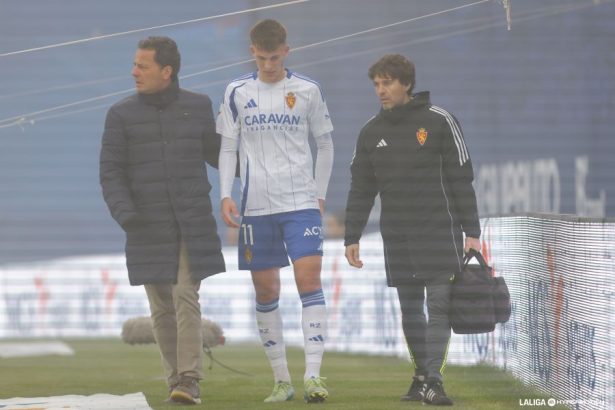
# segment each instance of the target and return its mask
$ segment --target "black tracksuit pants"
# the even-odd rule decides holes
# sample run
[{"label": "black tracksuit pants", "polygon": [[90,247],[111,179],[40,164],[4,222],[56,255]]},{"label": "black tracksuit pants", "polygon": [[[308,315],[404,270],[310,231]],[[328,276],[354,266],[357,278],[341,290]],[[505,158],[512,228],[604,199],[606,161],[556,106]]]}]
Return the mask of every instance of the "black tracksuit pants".
[{"label": "black tracksuit pants", "polygon": [[[449,317],[450,294],[452,282],[451,275],[434,275],[434,277],[426,280],[413,279],[406,284],[397,287],[402,315],[402,324],[409,351],[415,365],[415,374],[442,379],[451,331]],[[425,288],[427,299],[427,318],[424,314]]]}]

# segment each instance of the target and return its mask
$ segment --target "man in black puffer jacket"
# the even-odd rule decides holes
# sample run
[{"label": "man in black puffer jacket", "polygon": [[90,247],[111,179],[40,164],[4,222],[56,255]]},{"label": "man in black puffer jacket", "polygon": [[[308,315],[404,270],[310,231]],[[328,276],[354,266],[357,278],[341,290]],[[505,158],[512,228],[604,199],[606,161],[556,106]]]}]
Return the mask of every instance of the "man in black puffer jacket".
[{"label": "man in black puffer jacket", "polygon": [[[415,65],[401,55],[386,55],[370,68],[369,73],[382,106],[381,111],[364,126],[359,136],[351,166],[352,181],[347,203],[345,230],[346,257],[352,266],[361,267],[359,242],[376,195],[380,194],[382,207],[380,224],[384,245],[384,256],[388,285],[397,288],[401,308],[403,329],[415,367],[415,376],[408,392],[401,400],[420,401],[433,405],[452,405],[441,384],[450,334],[449,308],[452,276],[461,269],[462,251],[480,250],[480,230],[475,193],[472,186],[473,174],[472,165],[459,124],[453,116],[443,109],[431,104],[428,91],[412,95],[415,82]],[[423,312],[426,292],[428,321]],[[462,231],[466,236],[464,245]]]},{"label": "man in black puffer jacket", "polygon": [[126,260],[131,285],[144,285],[149,301],[155,337],[159,347],[170,393],[168,400],[192,404],[201,402],[198,381],[203,378],[201,316],[198,292],[202,279],[226,270],[209,195],[210,189],[204,160],[217,168],[221,137],[216,134],[211,102],[207,96],[180,89],[178,79],[180,56],[175,42],[167,37],[150,37],[139,42],[132,71],[137,93],[114,104],[107,113],[100,157],[100,181],[104,197],[112,216],[126,232]]}]

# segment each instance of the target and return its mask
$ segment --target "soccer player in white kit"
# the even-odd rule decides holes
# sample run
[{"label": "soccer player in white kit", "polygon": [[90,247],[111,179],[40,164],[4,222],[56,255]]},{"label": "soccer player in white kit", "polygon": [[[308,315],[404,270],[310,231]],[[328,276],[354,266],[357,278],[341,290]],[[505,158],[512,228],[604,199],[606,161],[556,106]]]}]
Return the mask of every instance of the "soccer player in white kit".
[{"label": "soccer player in white kit", "polygon": [[[292,400],[294,393],[286,358],[281,315],[278,306],[280,290],[279,267],[289,266],[288,257],[292,260],[296,284],[302,303],[302,324],[305,346],[304,400],[308,402],[323,402],[329,395],[320,371],[327,328],[325,302],[320,278],[323,239],[322,226],[325,198],[333,161],[332,126],[322,91],[315,81],[284,68],[284,61],[289,52],[285,28],[276,20],[263,20],[254,26],[250,33],[252,54],[256,61],[257,71],[234,80],[227,87],[217,120],[217,132],[223,136],[219,162],[222,218],[228,226],[239,228],[239,269],[251,270],[256,296],[256,315],[260,337],[274,373],[274,389],[264,402],[278,402]],[[242,199],[240,213],[231,195],[236,166],[238,146],[240,166]],[[316,165],[314,165],[308,140],[310,134],[315,138],[317,149]]]}]

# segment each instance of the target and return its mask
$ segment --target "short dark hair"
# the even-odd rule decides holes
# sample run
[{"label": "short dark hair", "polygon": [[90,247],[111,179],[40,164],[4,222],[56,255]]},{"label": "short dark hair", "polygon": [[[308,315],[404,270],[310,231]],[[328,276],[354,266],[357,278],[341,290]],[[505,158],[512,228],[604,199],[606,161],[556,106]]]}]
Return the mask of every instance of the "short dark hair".
[{"label": "short dark hair", "polygon": [[415,85],[415,67],[414,63],[405,57],[399,54],[386,54],[369,68],[368,75],[372,81],[376,76],[393,79],[397,79],[401,83],[405,85],[411,85],[408,91],[408,95],[411,95]]},{"label": "short dark hair", "polygon": [[172,80],[177,81],[180,68],[180,54],[176,42],[171,38],[164,36],[151,36],[147,38],[140,40],[137,47],[140,49],[155,50],[154,61],[163,68],[166,66],[171,66],[172,70]]},{"label": "short dark hair", "polygon": [[287,33],[285,27],[277,21],[272,19],[265,19],[256,24],[250,31],[250,37],[252,45],[264,51],[270,52],[275,50],[282,45],[286,44],[286,39]]}]

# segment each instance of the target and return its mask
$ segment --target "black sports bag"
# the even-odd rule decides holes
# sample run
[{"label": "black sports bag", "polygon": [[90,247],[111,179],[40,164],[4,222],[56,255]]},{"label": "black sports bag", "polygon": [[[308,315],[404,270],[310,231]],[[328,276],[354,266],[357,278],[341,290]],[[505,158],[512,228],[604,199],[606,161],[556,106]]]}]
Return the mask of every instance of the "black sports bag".
[{"label": "black sports bag", "polygon": [[[509,319],[511,311],[510,295],[503,277],[492,277],[492,268],[488,266],[482,255],[478,251],[471,250],[464,258],[463,270],[455,276],[451,292],[450,315],[450,320],[453,331],[458,334],[468,334],[485,333],[493,331],[496,323],[504,323]],[[479,265],[469,265],[470,260],[474,257],[478,260]]]}]

